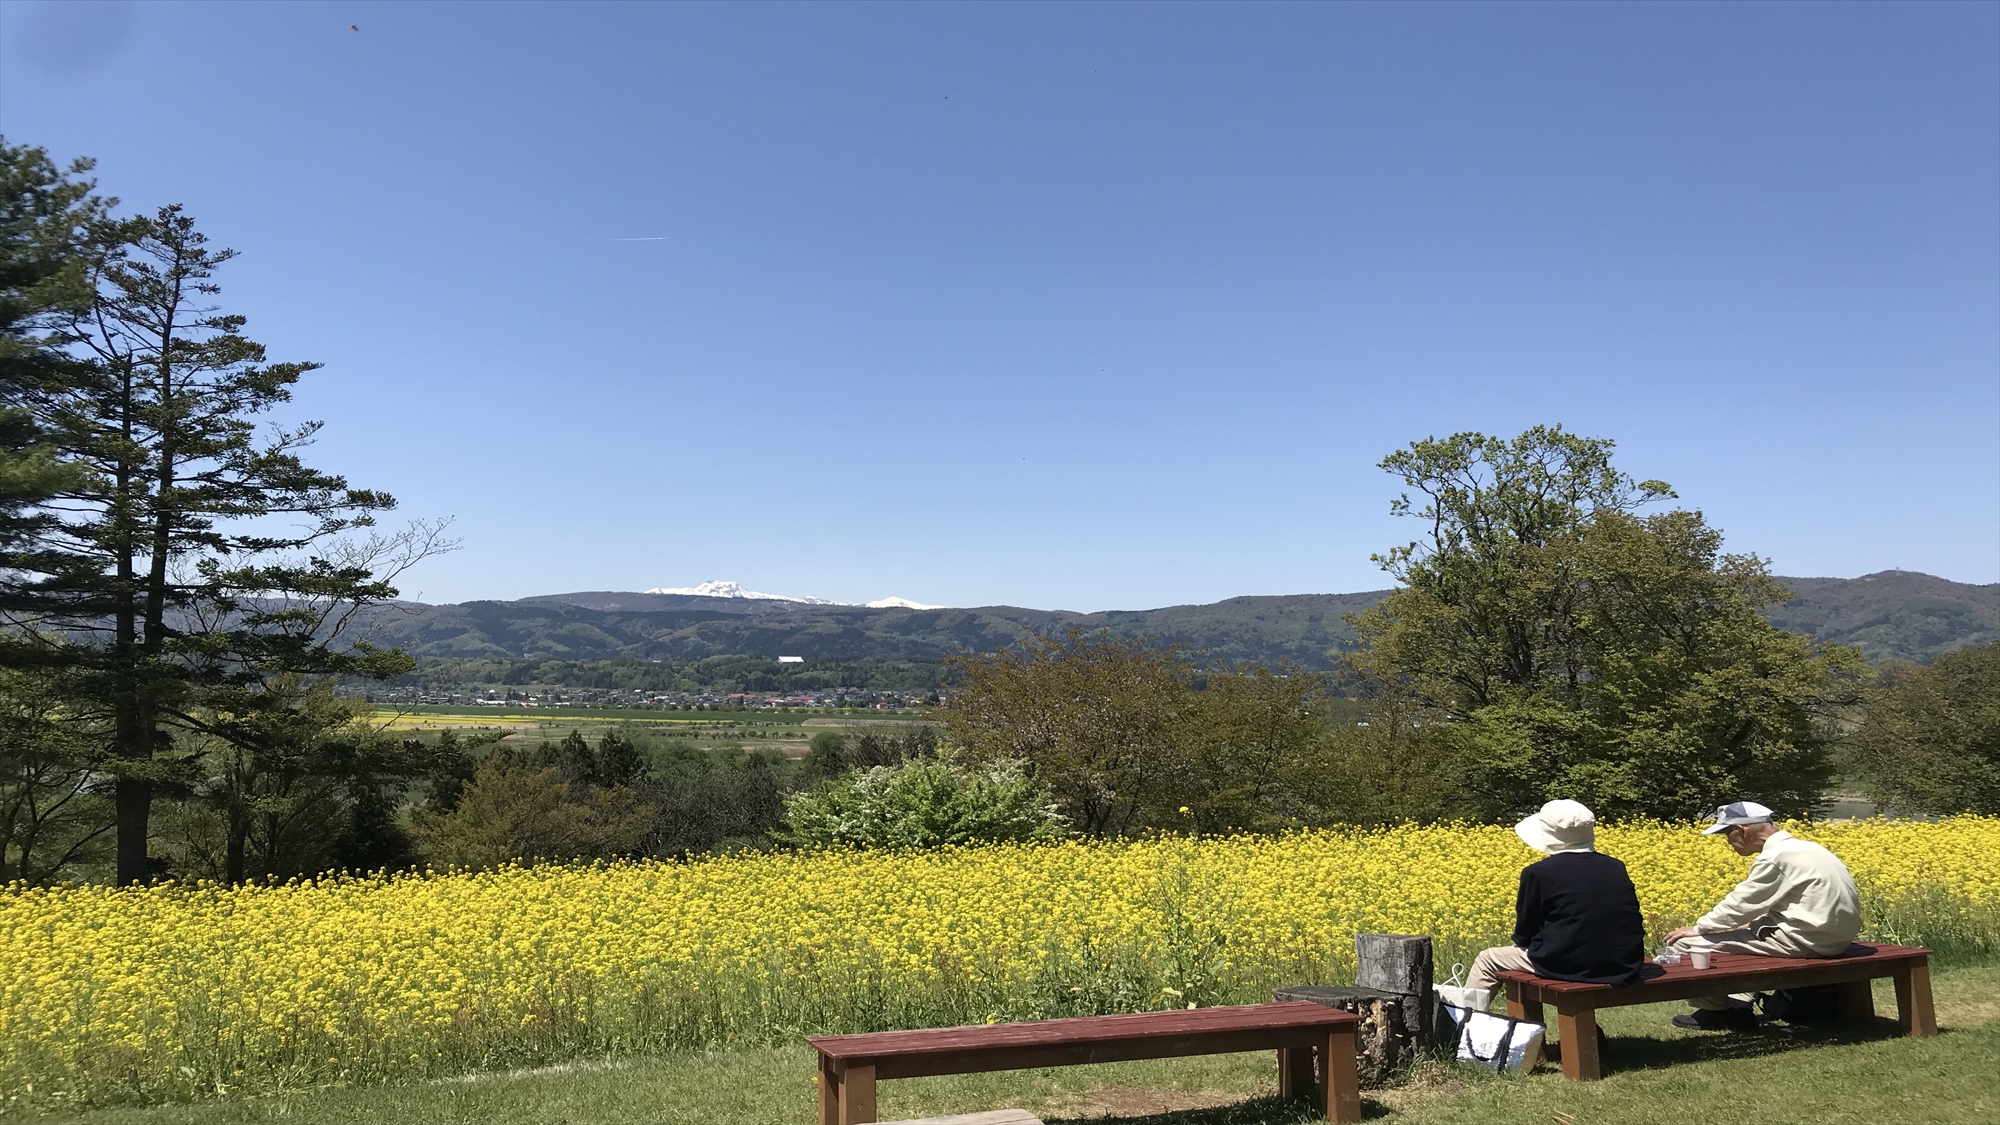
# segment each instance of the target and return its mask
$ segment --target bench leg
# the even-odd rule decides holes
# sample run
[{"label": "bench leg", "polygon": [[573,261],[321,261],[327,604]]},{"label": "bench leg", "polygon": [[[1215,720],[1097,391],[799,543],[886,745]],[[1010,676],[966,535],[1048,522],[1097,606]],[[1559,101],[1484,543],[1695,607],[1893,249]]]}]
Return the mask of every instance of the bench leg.
[{"label": "bench leg", "polygon": [[839,1125],[839,1095],[840,1079],[830,1059],[821,1056],[818,1076],[818,1125]]},{"label": "bench leg", "polygon": [[1601,1078],[1601,1063],[1598,1050],[1597,1027],[1594,1007],[1579,1006],[1573,1009],[1559,1001],[1558,1010],[1561,1063],[1565,1078],[1571,1080],[1596,1080]]},{"label": "bench leg", "polygon": [[1309,1047],[1290,1047],[1277,1050],[1279,1069],[1279,1087],[1281,1097],[1288,1100],[1300,1099],[1308,1096],[1313,1089],[1314,1083],[1313,1050]]},{"label": "bench leg", "polygon": [[1867,980],[1840,983],[1834,987],[1838,990],[1838,1017],[1841,1022],[1856,1025],[1865,1025],[1873,1022],[1874,1014],[1871,982]]},{"label": "bench leg", "polygon": [[1321,1051],[1323,1064],[1322,1102],[1321,1109],[1325,1120],[1342,1123],[1355,1123],[1361,1121],[1361,1103],[1356,1052],[1356,1038],[1352,1027],[1331,1031]]},{"label": "bench leg", "polygon": [[1509,980],[1506,984],[1506,1011],[1510,1018],[1538,1024],[1544,1024],[1544,1007],[1537,992],[1532,1002],[1528,997],[1527,986]]},{"label": "bench leg", "polygon": [[1927,961],[1899,967],[1894,976],[1897,997],[1899,1021],[1905,1033],[1914,1037],[1925,1037],[1937,1035],[1937,1028]]},{"label": "bench leg", "polygon": [[839,1083],[838,1125],[860,1125],[877,1121],[874,1066],[847,1067]]}]

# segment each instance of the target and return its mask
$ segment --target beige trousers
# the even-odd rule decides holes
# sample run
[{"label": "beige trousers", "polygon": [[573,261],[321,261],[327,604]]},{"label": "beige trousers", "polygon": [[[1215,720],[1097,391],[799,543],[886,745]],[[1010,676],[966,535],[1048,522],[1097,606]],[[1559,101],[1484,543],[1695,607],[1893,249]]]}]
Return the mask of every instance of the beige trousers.
[{"label": "beige trousers", "polygon": [[1477,955],[1468,973],[1466,986],[1473,989],[1498,990],[1497,973],[1503,971],[1516,971],[1535,972],[1525,950],[1515,946],[1510,946],[1488,948]]},{"label": "beige trousers", "polygon": [[[1673,947],[1684,954],[1704,948],[1714,952],[1737,953],[1793,958],[1816,958],[1822,956],[1777,927],[1767,926],[1756,929],[1742,929],[1690,937],[1674,943]],[[1755,1000],[1754,992],[1729,996],[1715,996],[1692,998],[1688,1002],[1696,1008],[1719,1010],[1729,1008],[1731,998],[1747,1003]]]}]

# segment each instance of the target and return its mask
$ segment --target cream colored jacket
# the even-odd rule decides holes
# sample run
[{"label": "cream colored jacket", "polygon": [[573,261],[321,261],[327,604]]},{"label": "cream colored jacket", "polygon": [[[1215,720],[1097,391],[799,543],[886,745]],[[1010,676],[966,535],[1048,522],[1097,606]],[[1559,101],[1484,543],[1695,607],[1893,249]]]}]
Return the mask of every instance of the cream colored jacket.
[{"label": "cream colored jacket", "polygon": [[1721,902],[1694,925],[1704,935],[1737,929],[1775,927],[1822,956],[1836,956],[1858,937],[1862,924],[1856,885],[1844,863],[1825,848],[1780,830],[1766,839],[1746,878]]}]

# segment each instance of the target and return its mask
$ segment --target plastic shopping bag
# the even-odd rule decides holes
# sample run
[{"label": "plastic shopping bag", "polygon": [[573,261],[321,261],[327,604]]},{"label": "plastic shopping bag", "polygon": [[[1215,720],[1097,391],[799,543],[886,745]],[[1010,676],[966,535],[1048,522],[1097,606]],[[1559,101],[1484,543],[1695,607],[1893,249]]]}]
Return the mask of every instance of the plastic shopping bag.
[{"label": "plastic shopping bag", "polygon": [[1545,1031],[1543,1025],[1496,1015],[1483,1011],[1446,1004],[1443,1010],[1457,1029],[1456,1058],[1485,1066],[1498,1072],[1516,1074],[1531,1071],[1542,1062]]},{"label": "plastic shopping bag", "polygon": [[1445,1006],[1482,1012],[1489,1008],[1492,997],[1492,990],[1448,985],[1435,985],[1434,988]]},{"label": "plastic shopping bag", "polygon": [[1452,974],[1445,982],[1434,985],[1434,990],[1444,1005],[1477,1011],[1484,1011],[1491,1005],[1492,989],[1472,989],[1463,985],[1464,965],[1454,963]]}]

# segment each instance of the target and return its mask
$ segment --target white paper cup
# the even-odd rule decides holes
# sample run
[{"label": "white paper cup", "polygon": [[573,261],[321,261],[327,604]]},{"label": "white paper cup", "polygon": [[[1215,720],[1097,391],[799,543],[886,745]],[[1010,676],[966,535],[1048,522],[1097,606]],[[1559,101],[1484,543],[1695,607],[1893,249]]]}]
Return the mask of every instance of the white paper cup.
[{"label": "white paper cup", "polygon": [[1689,953],[1694,969],[1705,970],[1711,968],[1711,950],[1693,950]]}]

